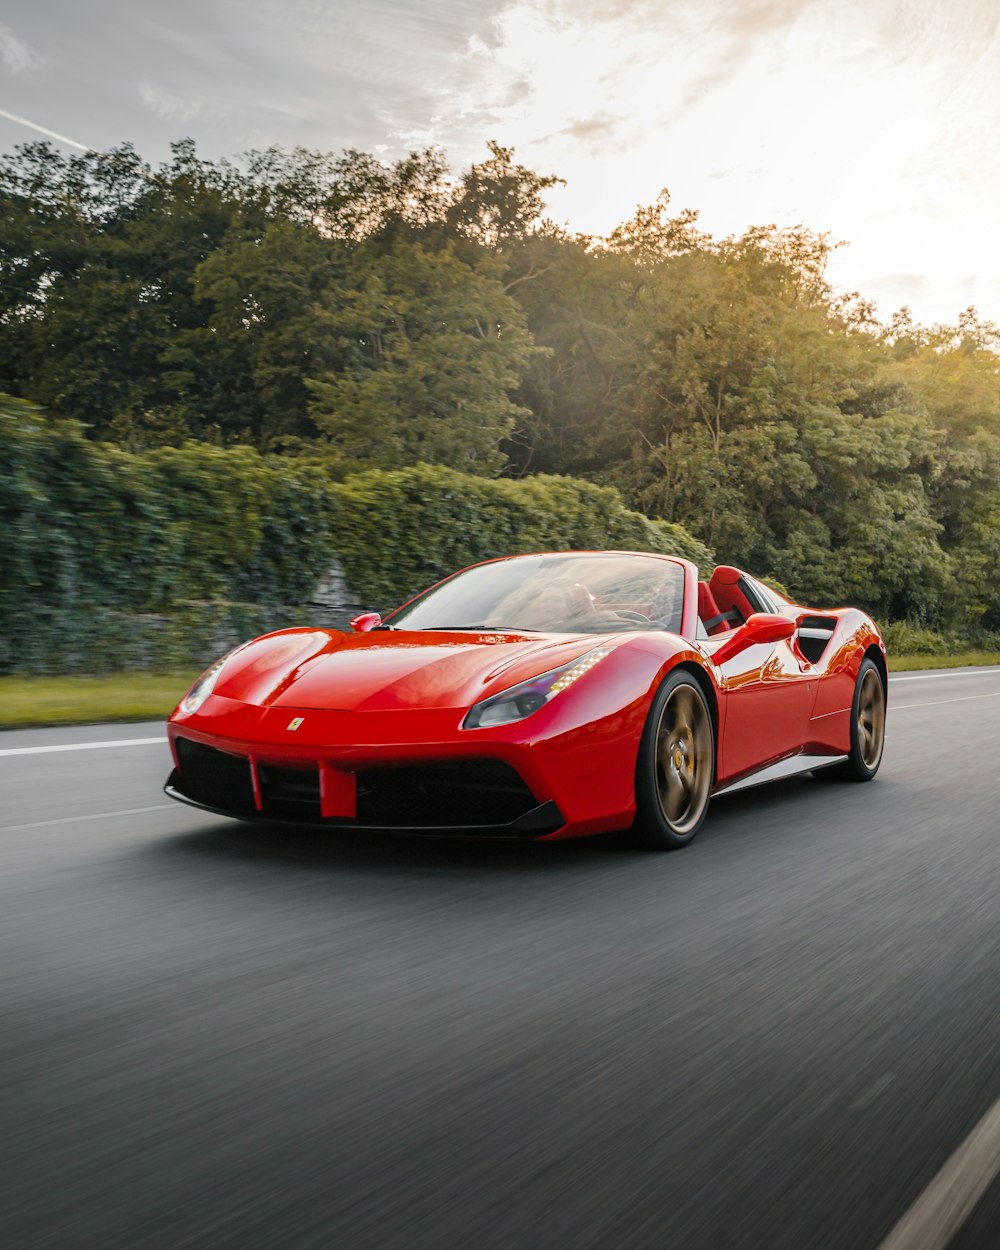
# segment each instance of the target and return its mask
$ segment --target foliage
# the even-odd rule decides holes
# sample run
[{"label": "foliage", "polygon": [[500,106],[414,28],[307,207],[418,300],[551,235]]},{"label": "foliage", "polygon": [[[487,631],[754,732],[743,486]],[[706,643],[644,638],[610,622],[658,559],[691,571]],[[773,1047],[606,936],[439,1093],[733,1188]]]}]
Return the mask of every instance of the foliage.
[{"label": "foliage", "polygon": [[[430,403],[433,438],[385,433],[415,459],[465,458],[464,438],[477,438],[476,472],[503,464],[497,446],[521,411],[507,397],[529,352],[521,312],[504,293],[495,251],[529,231],[541,208],[541,192],[554,182],[514,163],[512,150],[490,144],[491,157],[455,182],[437,151],[418,152],[388,167],[365,153],[252,152],[243,166],[200,160],[187,140],[174,145],[171,159],[154,172],[128,144],[109,153],[62,156],[48,143],[28,143],[0,164],[0,213],[6,225],[0,245],[0,390],[21,395],[135,449],[194,438],[215,442],[252,442],[265,450],[315,436],[308,385],[316,384],[318,408],[335,439],[351,445],[358,412],[374,402],[377,428],[393,413],[397,430],[426,398]],[[446,361],[451,383],[432,384]],[[458,394],[464,377],[471,394]]]},{"label": "foliage", "polygon": [[673,553],[710,566],[712,554],[679,526],[658,522],[624,508],[616,490],[566,478],[539,475],[522,481],[477,479],[440,466],[420,465],[393,473],[374,471],[351,477],[336,490],[345,531],[350,525],[351,543],[340,552],[350,585],[364,586],[375,607],[385,611],[462,565],[503,555],[552,550],[620,549]]},{"label": "foliage", "polygon": [[562,180],[552,176],[540,176],[529,169],[514,162],[514,150],[489,141],[490,159],[473,167],[462,178],[459,191],[448,211],[449,224],[462,235],[488,248],[501,248],[527,237],[544,210],[543,192]]},{"label": "foliage", "polygon": [[249,447],[217,448],[193,443],[136,454],[88,440],[78,422],[47,418],[25,402],[0,398],[0,532],[0,671],[42,672],[180,668],[206,661],[239,640],[283,625],[316,623],[309,605],[319,580],[338,562],[358,600],[387,610],[457,567],[488,557],[530,550],[621,547],[680,553],[707,564],[710,554],[684,531],[626,510],[613,489],[562,478],[490,481],[438,466],[419,465],[397,471],[373,470],[336,483],[316,464],[261,455]]},{"label": "foliage", "polygon": [[911,656],[939,656],[948,654],[954,650],[955,639],[921,626],[904,621],[890,622],[883,630],[883,638],[888,653]]},{"label": "foliage", "polygon": [[460,464],[469,471],[496,472],[504,465],[499,441],[511,433],[522,411],[508,397],[532,348],[519,308],[502,288],[500,262],[488,256],[472,267],[449,248],[433,252],[419,244],[399,242],[383,255],[359,248],[349,262],[346,284],[333,303],[317,311],[343,362],[340,372],[307,382],[314,398],[309,412],[342,460],[358,467],[399,468],[416,462]]},{"label": "foliage", "polygon": [[[359,470],[411,471],[414,479],[365,478],[373,493],[406,494],[407,516],[421,516],[421,489],[434,509],[443,498],[476,552],[494,549],[475,527],[487,516],[498,545],[532,534],[531,490],[555,499],[569,477],[617,488],[629,507],[698,535],[721,558],[782,582],[792,596],[819,606],[851,601],[879,616],[971,638],[1000,628],[1000,330],[967,309],[949,326],[918,327],[904,308],[883,324],[863,298],[835,294],[825,279],[832,241],[803,227],[754,226],[737,237],[712,239],[691,209],[674,210],[666,190],[604,238],[573,237],[543,218],[544,194],[557,180],[517,164],[512,150],[491,142],[487,159],[456,174],[435,148],[387,164],[366,152],[253,151],[239,163],[203,161],[185,141],[154,171],[127,144],[105,155],[61,156],[49,144],[28,144],[0,162],[0,386],[86,428],[52,425],[46,437],[12,447],[5,482],[34,527],[4,560],[19,594],[29,594],[33,576],[58,586],[71,610],[97,610],[86,589],[99,566],[125,612],[185,595],[177,569],[191,570],[207,599],[295,602],[310,542],[324,543]],[[172,561],[114,565],[110,532],[136,550],[161,526],[174,532]],[[421,463],[477,475],[461,507]],[[450,564],[445,537],[419,535],[429,553],[409,555],[423,576]],[[351,523],[378,554],[389,550],[363,519],[362,495]],[[516,532],[489,510],[500,498],[519,514]],[[73,548],[74,520],[92,537],[91,549]],[[157,493],[163,482],[176,505],[167,516]],[[417,539],[389,526],[401,551]],[[206,507],[232,477],[227,500]],[[52,479],[61,458],[76,469]],[[50,483],[37,498],[25,482]]]},{"label": "foliage", "polygon": [[1000,562],[1000,334],[969,312],[954,327],[923,331],[903,316],[881,327],[863,302],[835,297],[823,279],[830,241],[803,230],[755,229],[738,238],[714,241],[698,231],[693,213],[670,217],[663,197],[603,243],[539,237],[523,245],[519,264],[528,281],[518,289],[536,342],[553,344],[553,356],[531,370],[522,393],[534,412],[517,452],[523,467],[554,467],[617,484],[631,506],[681,522],[713,547],[721,559],[775,577],[802,601],[818,605],[854,602],[884,619],[906,617],[968,633],[1000,627],[1000,590],[990,572]]}]

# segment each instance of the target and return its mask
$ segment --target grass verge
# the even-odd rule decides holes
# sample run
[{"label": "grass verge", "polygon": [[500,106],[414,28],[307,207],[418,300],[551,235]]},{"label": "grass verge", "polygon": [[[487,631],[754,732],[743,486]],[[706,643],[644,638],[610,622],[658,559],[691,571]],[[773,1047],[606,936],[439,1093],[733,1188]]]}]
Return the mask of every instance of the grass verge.
[{"label": "grass verge", "polygon": [[[162,675],[130,673],[91,678],[79,677],[0,677],[0,729],[150,720],[166,717],[199,674],[193,672]],[[891,672],[1000,664],[1000,652],[970,651],[947,655],[890,656],[889,667]]]},{"label": "grass verge", "polygon": [[1000,665],[1000,653],[989,651],[969,651],[946,655],[907,655],[899,656],[889,655],[889,672],[898,672],[912,670],[926,670],[995,665]]},{"label": "grass verge", "polygon": [[165,718],[194,681],[198,673],[157,675],[141,673],[127,673],[98,677],[0,677],[0,729],[148,720]]}]

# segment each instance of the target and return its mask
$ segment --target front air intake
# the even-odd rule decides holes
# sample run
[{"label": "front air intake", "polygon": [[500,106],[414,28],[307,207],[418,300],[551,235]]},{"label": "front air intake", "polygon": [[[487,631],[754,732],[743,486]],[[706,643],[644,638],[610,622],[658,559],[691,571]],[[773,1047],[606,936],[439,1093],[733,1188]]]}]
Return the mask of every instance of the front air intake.
[{"label": "front air intake", "polygon": [[484,759],[363,771],[358,773],[357,820],[361,825],[439,828],[507,825],[536,807],[537,800],[515,770],[501,761]]},{"label": "front air intake", "polygon": [[250,764],[247,757],[232,755],[179,736],[175,741],[179,770],[176,786],[182,794],[198,803],[240,814],[254,814],[256,810]]}]

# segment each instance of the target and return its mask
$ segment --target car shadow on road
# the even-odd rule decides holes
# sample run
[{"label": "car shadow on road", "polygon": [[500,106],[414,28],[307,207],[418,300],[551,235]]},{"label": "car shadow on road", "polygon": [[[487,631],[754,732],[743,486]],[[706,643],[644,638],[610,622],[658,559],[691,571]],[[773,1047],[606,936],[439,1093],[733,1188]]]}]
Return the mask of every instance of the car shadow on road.
[{"label": "car shadow on road", "polygon": [[777,826],[809,829],[811,815],[818,823],[824,810],[816,784],[807,778],[792,778],[715,800],[692,848],[660,855],[631,847],[623,836],[608,835],[554,842],[501,838],[456,837],[443,834],[411,835],[316,829],[273,823],[215,822],[157,843],[159,853],[276,868],[384,874],[441,873],[533,874],[549,872],[561,873],[641,863],[676,871],[687,861],[691,867],[706,854],[731,853],[731,849]]},{"label": "car shadow on road", "polygon": [[518,839],[459,837],[432,834],[411,835],[315,829],[276,824],[224,822],[175,837],[160,846],[166,853],[281,868],[384,874],[431,872],[537,873],[638,854],[611,837],[544,843]]}]

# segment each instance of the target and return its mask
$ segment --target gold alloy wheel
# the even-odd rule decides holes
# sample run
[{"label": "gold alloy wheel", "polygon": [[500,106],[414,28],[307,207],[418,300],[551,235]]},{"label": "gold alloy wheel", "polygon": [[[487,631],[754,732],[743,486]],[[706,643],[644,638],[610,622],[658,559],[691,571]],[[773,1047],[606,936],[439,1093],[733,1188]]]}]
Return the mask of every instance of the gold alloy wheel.
[{"label": "gold alloy wheel", "polygon": [[869,668],[863,679],[858,701],[858,738],[860,753],[865,766],[870,770],[874,769],[879,763],[883,748],[885,724],[885,699],[882,684],[877,672],[874,668]]},{"label": "gold alloy wheel", "polygon": [[674,833],[683,836],[697,827],[708,801],[712,775],[712,736],[708,710],[691,685],[681,684],[672,691],[662,709],[656,735],[656,785],[661,812]]}]

